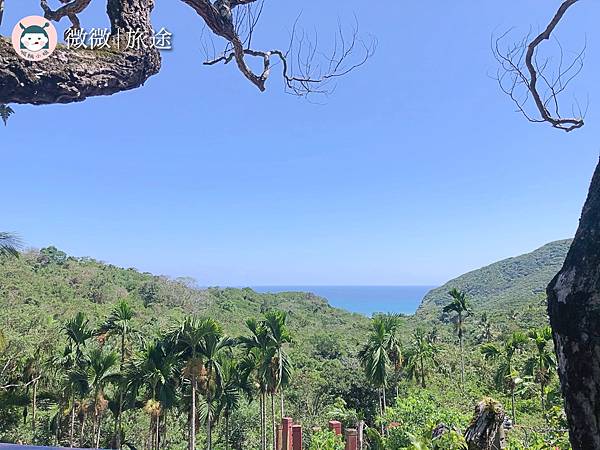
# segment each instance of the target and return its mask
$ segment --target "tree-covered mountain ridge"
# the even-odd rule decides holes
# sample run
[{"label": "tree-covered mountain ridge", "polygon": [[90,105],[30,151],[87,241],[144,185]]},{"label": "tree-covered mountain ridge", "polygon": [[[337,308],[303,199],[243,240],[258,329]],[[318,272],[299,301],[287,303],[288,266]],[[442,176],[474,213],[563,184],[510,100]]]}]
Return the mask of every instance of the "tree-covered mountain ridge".
[{"label": "tree-covered mountain ridge", "polygon": [[452,288],[456,288],[466,293],[472,308],[492,313],[502,311],[507,312],[520,309],[545,298],[546,287],[563,265],[572,240],[568,239],[549,243],[529,253],[499,261],[479,269],[464,274],[429,292],[424,298],[415,315],[420,318],[431,318],[440,313],[442,309],[449,301],[448,293]]},{"label": "tree-covered mountain ridge", "polygon": [[[189,437],[191,449],[200,448],[192,443],[207,442],[207,450],[221,450],[228,441],[234,450],[268,448],[267,442],[276,440],[268,431],[284,414],[275,389],[261,383],[276,373],[271,365],[284,360],[271,352],[274,340],[285,342],[286,365],[285,413],[304,427],[308,450],[340,450],[342,442],[323,447],[318,443],[329,436],[319,431],[330,419],[341,420],[345,427],[355,427],[364,417],[372,443],[377,442],[378,416],[388,425],[389,436],[379,436],[387,450],[412,449],[410,435],[431,439],[432,424],[447,423],[461,431],[448,434],[460,445],[440,448],[461,449],[462,433],[471,422],[473,405],[488,397],[499,399],[526,430],[513,432],[511,450],[548,448],[531,446],[530,435],[544,444],[565,439],[559,386],[551,371],[538,383],[536,364],[546,363],[543,370],[554,367],[543,292],[544,280],[561,262],[553,257],[568,249],[568,241],[550,244],[535,252],[467,274],[464,291],[450,290],[452,282],[438,290],[447,313],[440,315],[437,306],[413,316],[382,315],[372,318],[331,307],[326,300],[309,293],[259,294],[250,289],[219,288],[199,289],[190,279],[170,279],[85,258],[71,257],[53,247],[0,257],[0,441],[87,446],[115,448],[122,417],[124,441],[149,450],[181,450]],[[217,363],[238,371],[239,387],[228,390],[215,379],[195,394],[189,381],[197,372],[186,358],[196,364],[195,354],[178,349],[187,342],[194,342],[202,334],[204,364]],[[233,391],[241,396],[232,416],[202,416],[189,399],[199,397],[210,406],[224,405]],[[498,308],[489,315],[478,294],[493,292],[496,298],[518,298],[529,303],[510,312]],[[209,352],[216,336],[228,349],[218,357]],[[512,294],[507,277],[520,287],[520,297]],[[79,430],[92,426],[92,433],[74,433],[76,423]],[[271,392],[271,412],[267,415],[267,393]],[[105,375],[118,377],[100,385]],[[169,433],[161,422],[169,417]],[[215,448],[210,444],[214,426]],[[138,380],[148,382],[138,389]],[[517,390],[517,379],[524,382]]]},{"label": "tree-covered mountain ridge", "polygon": [[221,321],[227,333],[234,336],[243,332],[248,318],[261,316],[264,312],[276,309],[286,312],[300,345],[331,336],[345,336],[348,347],[358,345],[360,337],[370,326],[366,317],[329,306],[326,300],[309,293],[262,294],[247,288],[196,288],[193,280],[184,278],[173,279],[141,272],[132,268],[125,269],[89,258],[72,257],[53,247],[23,253],[17,258],[0,260],[0,325],[9,337],[42,335],[46,336],[59,332],[64,321],[83,310],[93,322],[103,320],[118,300],[126,298],[138,312],[135,320],[145,333],[155,334],[157,330],[166,330],[176,325],[189,315],[212,317]]}]

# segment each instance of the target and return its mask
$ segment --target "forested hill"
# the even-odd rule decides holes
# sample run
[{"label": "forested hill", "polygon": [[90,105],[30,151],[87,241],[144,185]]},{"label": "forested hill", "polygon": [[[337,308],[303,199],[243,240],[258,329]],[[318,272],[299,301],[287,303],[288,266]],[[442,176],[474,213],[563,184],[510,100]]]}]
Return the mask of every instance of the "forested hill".
[{"label": "forested hill", "polygon": [[530,253],[500,261],[490,265],[463,275],[428,293],[423,300],[417,312],[417,318],[431,318],[438,317],[444,305],[449,302],[448,291],[452,288],[456,288],[467,293],[473,309],[480,312],[484,311],[489,313],[518,311],[544,300],[546,286],[561,268],[564,261],[572,240],[563,240],[550,243]]},{"label": "forested hill", "polygon": [[360,343],[369,325],[366,317],[331,307],[326,300],[308,293],[259,294],[249,289],[196,289],[190,279],[173,280],[132,269],[124,269],[88,258],[70,257],[53,247],[24,253],[19,258],[0,260],[0,326],[9,339],[24,336],[39,343],[39,339],[52,340],[59,335],[62,323],[80,311],[84,311],[94,325],[104,320],[119,299],[126,298],[136,311],[136,324],[144,334],[152,335],[175,326],[188,314],[213,317],[222,323],[226,332],[234,337],[243,333],[246,319],[260,316],[271,308],[288,312],[289,325],[301,347],[318,340],[343,337],[342,341],[352,350]]}]

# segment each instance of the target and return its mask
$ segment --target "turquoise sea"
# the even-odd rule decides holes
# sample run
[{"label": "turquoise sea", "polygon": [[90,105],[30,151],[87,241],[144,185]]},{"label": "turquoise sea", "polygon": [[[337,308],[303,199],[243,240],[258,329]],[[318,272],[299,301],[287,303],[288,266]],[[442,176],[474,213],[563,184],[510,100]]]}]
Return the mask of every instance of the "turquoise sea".
[{"label": "turquoise sea", "polygon": [[416,310],[424,296],[436,286],[252,286],[254,290],[261,293],[275,293],[292,291],[309,292],[327,299],[332,306],[363,314],[368,316],[378,312],[388,312],[408,314],[413,314]]}]

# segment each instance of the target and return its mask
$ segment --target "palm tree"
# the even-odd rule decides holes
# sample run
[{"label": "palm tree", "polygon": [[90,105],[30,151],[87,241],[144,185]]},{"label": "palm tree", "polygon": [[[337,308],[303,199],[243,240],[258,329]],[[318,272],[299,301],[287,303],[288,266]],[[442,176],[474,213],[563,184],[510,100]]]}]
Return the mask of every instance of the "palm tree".
[{"label": "palm tree", "polygon": [[10,256],[17,257],[19,254],[19,250],[22,245],[21,241],[18,236],[12,233],[4,232],[0,232],[0,257],[5,256]]},{"label": "palm tree", "polygon": [[42,376],[42,368],[40,358],[40,348],[35,353],[35,354],[26,360],[23,372],[23,381],[26,387],[26,395],[29,396],[29,391],[31,388],[31,408],[32,412],[31,423],[33,438],[35,439],[37,415],[37,396],[39,383]]},{"label": "palm tree", "polygon": [[63,328],[68,340],[68,346],[65,352],[66,355],[70,355],[76,359],[83,359],[84,356],[83,351],[87,341],[94,335],[89,325],[89,321],[82,312],[78,312],[75,317],[67,321],[63,327]]},{"label": "palm tree", "polygon": [[420,381],[421,386],[424,390],[426,387],[426,378],[428,366],[437,364],[436,358],[439,348],[431,338],[433,336],[426,334],[422,329],[418,329],[412,334],[411,344],[406,353],[407,368],[410,376]]},{"label": "palm tree", "polygon": [[518,372],[514,369],[513,359],[516,354],[521,351],[527,342],[527,336],[520,332],[514,332],[505,342],[501,349],[492,343],[485,344],[481,347],[481,351],[485,358],[489,360],[493,360],[500,359],[501,361],[494,378],[497,387],[501,389],[508,386],[511,398],[512,419],[516,424],[515,395],[515,390],[519,381]]},{"label": "palm tree", "polygon": [[540,390],[541,406],[546,422],[547,420],[545,399],[545,395],[546,386],[552,374],[551,369],[556,366],[553,352],[549,345],[552,339],[552,330],[548,325],[539,329],[531,330],[528,334],[529,339],[533,342],[535,346],[536,354],[527,360],[525,366],[525,371],[530,375],[534,376],[540,385]]},{"label": "palm tree", "polygon": [[492,323],[489,318],[486,312],[483,312],[479,320],[479,332],[478,339],[479,343],[488,343],[492,341],[494,337],[494,333]]},{"label": "palm tree", "polygon": [[264,323],[265,327],[268,331],[270,342],[266,362],[268,366],[267,370],[268,378],[268,392],[271,396],[271,409],[273,449],[276,450],[276,431],[277,421],[275,415],[275,397],[278,392],[280,393],[281,419],[284,415],[284,387],[288,385],[291,377],[291,363],[289,357],[284,349],[284,344],[291,342],[291,335],[286,326],[286,313],[279,311],[266,312]]},{"label": "palm tree", "polygon": [[[124,371],[126,351],[126,341],[131,330],[131,322],[134,316],[134,312],[126,300],[122,299],[115,307],[104,324],[98,329],[98,334],[103,335],[116,335],[120,340],[120,372]],[[122,421],[122,414],[124,389],[120,387],[114,429],[114,433],[116,441],[116,448],[121,449]]]},{"label": "palm tree", "polygon": [[116,381],[120,374],[118,368],[118,357],[117,353],[104,351],[99,348],[95,348],[89,354],[89,363],[87,370],[88,380],[93,397],[92,401],[93,407],[93,434],[95,441],[95,448],[99,448],[99,442],[103,415],[108,406],[108,402],[105,397],[105,390],[109,383]]},{"label": "palm tree", "polygon": [[170,351],[168,344],[159,340],[155,340],[148,342],[144,342],[142,349],[128,366],[126,370],[127,386],[135,398],[139,390],[144,388],[146,392],[146,398],[144,409],[151,417],[148,442],[150,448],[158,450],[161,441],[160,430],[160,418],[165,416],[166,412],[176,404],[177,376],[179,357]]},{"label": "palm tree", "polygon": [[207,450],[212,450],[212,427],[214,419],[214,400],[222,390],[223,384],[223,374],[222,363],[225,356],[231,358],[230,350],[236,341],[224,334],[221,326],[214,320],[209,318],[202,321],[201,327],[207,330],[199,346],[199,352],[206,374],[206,380],[202,390],[204,395],[206,408],[205,413],[207,432]]},{"label": "palm tree", "polygon": [[[70,388],[71,396],[70,446],[73,447],[76,400],[77,395],[82,399],[89,389],[89,385],[85,371],[88,365],[88,361],[84,354],[84,349],[88,340],[94,335],[89,325],[89,321],[83,313],[79,312],[75,317],[67,321],[63,326],[63,330],[67,337],[68,343],[62,358],[59,362],[60,366],[64,367]],[[82,402],[79,409],[83,408]],[[82,422],[82,430],[84,425]]]},{"label": "palm tree", "polygon": [[387,322],[383,316],[378,316],[373,318],[371,326],[372,328],[367,342],[363,349],[359,352],[359,358],[367,379],[379,392],[379,406],[380,414],[384,415],[386,403],[385,390],[387,386],[387,372],[390,362],[388,351],[388,335]]},{"label": "palm tree", "polygon": [[460,349],[461,361],[461,386],[464,386],[465,369],[464,366],[464,345],[463,341],[464,333],[464,320],[466,316],[470,311],[470,307],[465,293],[453,287],[448,293],[452,298],[451,303],[445,306],[443,310],[444,313],[450,313],[452,312],[456,314],[456,323]]},{"label": "palm tree", "polygon": [[[77,406],[76,401],[77,398],[82,399],[86,397],[90,390],[89,382],[87,374],[81,364],[78,364],[73,367],[68,367],[66,370],[66,382],[67,392],[69,393],[70,401],[70,417],[69,440],[69,446],[72,448],[74,444],[74,433],[76,409]],[[79,446],[84,446],[81,442]],[[81,408],[84,405],[80,404]]]},{"label": "palm tree", "polygon": [[276,362],[277,369],[276,390],[279,390],[280,394],[281,409],[280,410],[281,418],[285,416],[284,401],[284,387],[289,384],[291,373],[291,362],[284,348],[284,344],[292,342],[291,334],[286,326],[286,321],[287,317],[286,313],[279,311],[266,312],[264,322],[270,334],[271,343],[275,350]]},{"label": "palm tree", "polygon": [[244,359],[241,364],[244,378],[253,381],[259,393],[259,401],[260,405],[259,409],[261,437],[261,450],[267,450],[266,415],[266,399],[268,391],[268,383],[269,361],[272,355],[271,340],[268,329],[264,322],[260,322],[253,318],[246,320],[246,326],[250,332],[250,336],[243,336],[237,339],[246,350],[246,354]]},{"label": "palm tree", "polygon": [[400,337],[400,325],[401,323],[400,316],[396,314],[388,314],[384,316],[385,326],[387,333],[387,338],[386,347],[390,363],[393,369],[394,375],[395,393],[396,399],[398,396],[399,382],[404,361],[404,357]]},{"label": "palm tree", "polygon": [[233,413],[239,408],[240,394],[243,392],[249,395],[252,389],[243,375],[243,365],[240,363],[236,363],[231,359],[226,359],[222,365],[222,389],[219,396],[215,416],[223,416],[225,420],[225,449],[229,450],[230,434],[230,419]]},{"label": "palm tree", "polygon": [[211,331],[205,327],[206,324],[193,317],[188,317],[179,328],[172,333],[168,338],[181,359],[186,363],[183,372],[183,378],[189,382],[191,387],[190,421],[189,428],[189,450],[195,450],[196,440],[197,394],[199,383],[206,383],[206,370],[200,357],[200,347],[205,335]]}]

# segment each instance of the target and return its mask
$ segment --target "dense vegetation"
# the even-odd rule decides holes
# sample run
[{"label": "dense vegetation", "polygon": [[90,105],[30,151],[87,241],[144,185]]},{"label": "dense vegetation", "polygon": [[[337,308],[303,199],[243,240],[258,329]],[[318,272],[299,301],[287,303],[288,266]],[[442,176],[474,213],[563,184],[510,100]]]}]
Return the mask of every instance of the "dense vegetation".
[{"label": "dense vegetation", "polygon": [[[524,307],[506,314],[499,305],[482,304],[476,293],[485,289],[479,284],[450,283],[437,303],[442,309],[409,317],[386,315],[370,319],[330,307],[325,300],[305,293],[259,294],[249,289],[196,289],[190,279],[173,280],[106,264],[87,258],[72,258],[53,247],[14,256],[8,252],[0,257],[0,441],[105,447],[123,444],[138,448],[267,449],[273,444],[273,424],[284,414],[303,424],[309,449],[340,449],[340,441],[323,429],[330,418],[351,426],[364,419],[371,448],[463,448],[462,432],[468,426],[475,403],[491,395],[503,403],[516,426],[509,434],[511,448],[568,448],[551,343],[544,317],[544,299],[534,287],[518,296]],[[546,259],[536,256],[538,274],[556,263],[553,255]],[[450,430],[432,444],[432,431],[442,422]],[[550,256],[564,243],[554,243]],[[524,278],[534,279],[530,270]]]},{"label": "dense vegetation", "polygon": [[[454,287],[466,293],[476,310],[484,311],[500,325],[512,328],[516,325],[521,327],[532,321],[539,323],[547,319],[545,308],[536,308],[539,303],[545,303],[545,288],[563,265],[572,240],[562,240],[550,243],[528,254],[506,259],[463,275],[428,293],[417,311],[417,317],[436,323],[443,308],[448,302],[448,292]],[[527,315],[525,323],[518,323],[514,321],[525,308],[536,316]]]}]

